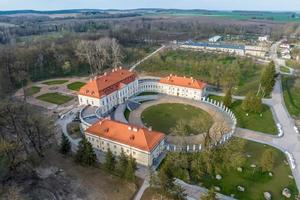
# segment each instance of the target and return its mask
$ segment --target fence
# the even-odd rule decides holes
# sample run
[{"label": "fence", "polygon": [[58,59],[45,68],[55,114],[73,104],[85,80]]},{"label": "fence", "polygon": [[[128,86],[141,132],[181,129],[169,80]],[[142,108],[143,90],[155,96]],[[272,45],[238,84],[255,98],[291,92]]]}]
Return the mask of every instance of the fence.
[{"label": "fence", "polygon": [[[221,102],[219,102],[213,99],[205,98],[207,97],[202,97],[201,100],[201,102],[209,104],[215,107],[222,112],[226,113],[229,116],[233,123],[231,127],[231,129],[229,133],[223,134],[219,141],[214,144],[215,146],[226,142],[232,137],[235,132],[236,128],[237,120],[233,112]],[[173,144],[167,144],[166,146],[166,150],[168,151],[172,151],[176,152],[177,151],[194,152],[198,152],[202,150],[202,144],[191,144],[182,146]]]}]

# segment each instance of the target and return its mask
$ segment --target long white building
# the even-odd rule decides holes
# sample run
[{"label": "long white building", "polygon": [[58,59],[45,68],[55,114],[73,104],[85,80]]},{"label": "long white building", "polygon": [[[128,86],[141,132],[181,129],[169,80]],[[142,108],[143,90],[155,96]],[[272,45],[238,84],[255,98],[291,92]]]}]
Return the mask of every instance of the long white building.
[{"label": "long white building", "polygon": [[147,166],[151,166],[158,160],[159,156],[163,153],[165,146],[165,135],[162,133],[150,130],[146,128],[142,128],[119,122],[106,119],[104,119],[94,124],[85,131],[85,135],[87,139],[92,145],[96,149],[106,152],[110,149],[112,153],[116,156],[120,155],[122,151],[127,155],[131,155],[132,157],[136,159],[137,163]]}]

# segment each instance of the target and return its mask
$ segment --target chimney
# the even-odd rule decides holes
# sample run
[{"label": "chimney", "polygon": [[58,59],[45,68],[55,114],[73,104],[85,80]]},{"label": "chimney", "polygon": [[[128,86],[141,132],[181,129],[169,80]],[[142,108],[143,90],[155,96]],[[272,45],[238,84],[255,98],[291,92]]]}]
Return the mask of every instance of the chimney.
[{"label": "chimney", "polygon": [[122,66],[120,66],[119,68],[121,71],[122,67]]},{"label": "chimney", "polygon": [[112,69],[112,72],[114,72],[114,69]]},{"label": "chimney", "polygon": [[151,126],[147,129],[150,131],[152,131],[152,127]]},{"label": "chimney", "polygon": [[193,80],[193,77],[190,77],[191,80]]},{"label": "chimney", "polygon": [[128,126],[128,130],[132,130],[131,126]]},{"label": "chimney", "polygon": [[105,77],[107,74],[107,72],[105,72],[104,75]]},{"label": "chimney", "polygon": [[137,128],[133,128],[133,131],[136,132],[139,130]]}]

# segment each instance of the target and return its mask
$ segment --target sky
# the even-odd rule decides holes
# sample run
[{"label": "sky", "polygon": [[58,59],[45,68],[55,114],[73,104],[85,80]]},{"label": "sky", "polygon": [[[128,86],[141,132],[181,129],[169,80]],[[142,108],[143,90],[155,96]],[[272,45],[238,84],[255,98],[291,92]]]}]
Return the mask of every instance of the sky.
[{"label": "sky", "polygon": [[101,9],[122,9],[145,8],[169,8],[192,9],[226,10],[255,10],[290,11],[300,11],[300,0],[0,0],[0,10],[19,10],[23,9],[44,10],[76,9],[82,8]]}]

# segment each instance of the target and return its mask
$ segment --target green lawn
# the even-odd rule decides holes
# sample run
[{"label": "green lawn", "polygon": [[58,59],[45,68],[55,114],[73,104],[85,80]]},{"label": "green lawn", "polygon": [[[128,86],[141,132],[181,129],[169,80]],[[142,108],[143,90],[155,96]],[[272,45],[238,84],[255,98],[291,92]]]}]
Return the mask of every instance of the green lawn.
[{"label": "green lawn", "polygon": [[143,92],[139,94],[138,95],[138,96],[151,95],[156,95],[159,93],[155,92]]},{"label": "green lawn", "polygon": [[[247,113],[250,115],[246,116],[246,112],[242,109],[242,102],[241,100],[237,100],[232,103],[232,104],[230,108],[234,113],[237,119],[237,125],[242,128],[248,129],[265,133],[275,135],[279,132],[278,131],[271,110],[268,105],[263,105],[262,117],[260,114],[254,113]],[[212,95],[208,97],[214,99],[222,102],[223,97],[215,96]]]},{"label": "green lawn", "polygon": [[251,90],[257,89],[259,85],[260,75],[264,65],[258,64],[249,58],[241,58],[241,57],[223,54],[217,54],[204,52],[185,50],[168,50],[157,54],[144,62],[135,69],[143,74],[158,76],[166,76],[170,74],[175,74],[181,76],[193,77],[204,81],[214,85],[218,85],[226,87],[230,84],[234,85],[233,93],[240,95],[245,95]]},{"label": "green lawn", "polygon": [[79,91],[81,87],[85,85],[86,83],[81,82],[77,81],[78,82],[74,82],[67,85],[67,88],[71,90],[78,91]]},{"label": "green lawn", "polygon": [[280,71],[286,73],[290,73],[290,71],[288,67],[280,66]]},{"label": "green lawn", "polygon": [[41,88],[41,87],[36,86],[32,86],[32,87],[26,89],[26,94],[29,96],[31,96],[39,92],[40,92]]},{"label": "green lawn", "polygon": [[[209,188],[213,186],[218,186],[221,188],[221,192],[228,195],[235,194],[237,199],[250,200],[263,200],[263,192],[267,191],[272,194],[272,199],[286,199],[280,194],[284,187],[288,187],[293,193],[295,196],[298,192],[294,181],[287,176],[292,175],[289,165],[285,164],[283,160],[286,160],[285,154],[279,150],[267,145],[260,144],[255,142],[247,141],[245,148],[245,157],[247,158],[245,166],[243,166],[243,172],[239,172],[236,170],[232,170],[225,174],[221,174],[222,178],[220,181],[215,179],[206,179],[202,181],[205,187]],[[276,161],[275,166],[272,172],[274,176],[270,177],[268,173],[264,173],[259,170],[260,164],[260,160],[262,153],[267,149],[271,149],[274,153]],[[244,192],[238,192],[236,188],[239,185],[245,187],[246,191]],[[249,167],[254,163],[257,167],[255,168]],[[250,155],[252,157],[247,157],[246,155]]]},{"label": "green lawn", "polygon": [[63,95],[62,94],[55,92],[57,93],[48,93],[38,96],[37,99],[47,102],[59,105],[63,104],[73,99],[74,98],[69,96]]},{"label": "green lawn", "polygon": [[173,128],[179,120],[190,120],[197,116],[201,116],[208,119],[210,121],[206,124],[209,128],[212,124],[212,117],[206,112],[200,109],[190,105],[187,105],[175,103],[165,103],[163,104],[155,105],[148,108],[144,110],[141,116],[143,123],[147,126],[152,126],[153,130],[160,131],[167,134],[170,134],[171,128]]},{"label": "green lawn", "polygon": [[296,79],[292,77],[287,77],[287,76],[282,78],[282,85],[285,103],[286,106],[290,114],[296,117],[299,117],[300,115],[300,78]]},{"label": "green lawn", "polygon": [[63,84],[69,81],[67,80],[54,80],[50,81],[46,81],[42,83],[44,84],[49,85],[58,85]]},{"label": "green lawn", "polygon": [[127,107],[124,112],[125,119],[128,121],[129,119],[130,111]]}]

